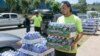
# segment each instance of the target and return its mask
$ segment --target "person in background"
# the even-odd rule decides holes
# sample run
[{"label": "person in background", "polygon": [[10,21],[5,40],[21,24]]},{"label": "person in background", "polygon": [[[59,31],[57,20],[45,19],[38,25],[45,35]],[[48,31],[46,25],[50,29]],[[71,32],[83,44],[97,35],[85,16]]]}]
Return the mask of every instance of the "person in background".
[{"label": "person in background", "polygon": [[34,30],[39,32],[41,34],[42,21],[42,18],[40,14],[38,13],[40,12],[35,12],[35,16],[34,14],[31,19],[34,21]]},{"label": "person in background", "polygon": [[70,47],[71,45],[71,50],[67,51],[62,50],[60,49],[56,49],[55,51],[55,55],[58,56],[76,56],[77,50],[77,45],[78,41],[82,38],[83,34],[81,33],[83,32],[81,19],[77,16],[73,14],[72,13],[72,9],[70,3],[67,1],[63,1],[61,4],[60,8],[61,12],[63,15],[58,18],[57,22],[60,23],[68,24],[69,23],[75,24],[76,28],[77,31],[75,32],[77,33],[75,39],[74,37],[74,41],[71,43]]},{"label": "person in background", "polygon": [[24,26],[26,28],[26,32],[29,32],[30,30],[30,20],[27,15],[23,16],[25,17]]}]

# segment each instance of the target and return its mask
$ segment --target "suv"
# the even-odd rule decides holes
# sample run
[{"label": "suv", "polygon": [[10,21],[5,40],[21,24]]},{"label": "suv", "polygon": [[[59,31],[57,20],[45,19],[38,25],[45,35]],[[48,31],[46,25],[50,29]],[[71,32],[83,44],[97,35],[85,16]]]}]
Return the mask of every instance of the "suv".
[{"label": "suv", "polygon": [[0,13],[0,26],[7,26],[18,25],[16,26],[21,27],[22,26],[25,19],[23,16],[19,15],[16,13]]}]

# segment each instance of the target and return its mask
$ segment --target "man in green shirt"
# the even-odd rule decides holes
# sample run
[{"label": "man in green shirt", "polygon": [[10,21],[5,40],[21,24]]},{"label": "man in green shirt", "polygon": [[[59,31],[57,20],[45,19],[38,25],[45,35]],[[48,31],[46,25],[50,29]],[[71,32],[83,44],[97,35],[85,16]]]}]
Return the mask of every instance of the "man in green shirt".
[{"label": "man in green shirt", "polygon": [[35,12],[35,14],[36,15],[32,16],[32,20],[34,21],[34,30],[40,32],[41,34],[41,30],[42,20],[41,14],[40,16],[39,12]]},{"label": "man in green shirt", "polygon": [[56,49],[55,53],[56,55],[57,56],[76,56],[77,50],[77,45],[78,41],[82,38],[82,32],[83,32],[81,19],[75,15],[72,14],[72,9],[70,3],[68,1],[64,1],[61,3],[61,7],[60,8],[63,15],[58,18],[57,22],[60,23],[69,24],[67,23],[75,24],[77,32],[75,39],[71,44],[71,50],[69,51],[65,51],[60,49]]}]

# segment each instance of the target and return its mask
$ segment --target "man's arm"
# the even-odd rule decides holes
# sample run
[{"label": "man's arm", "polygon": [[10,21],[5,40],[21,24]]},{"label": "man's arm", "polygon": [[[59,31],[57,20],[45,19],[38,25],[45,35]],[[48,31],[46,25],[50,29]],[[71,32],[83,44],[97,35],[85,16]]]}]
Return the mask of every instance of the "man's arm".
[{"label": "man's arm", "polygon": [[76,21],[76,28],[78,33],[75,40],[73,41],[76,43],[82,38],[83,34],[82,22],[80,18],[77,18]]},{"label": "man's arm", "polygon": [[34,23],[35,15],[34,15],[30,17],[30,20],[32,24]]},{"label": "man's arm", "polygon": [[81,33],[78,33],[75,40],[74,41],[74,42],[76,45],[81,38],[82,38],[83,34],[83,32],[79,32]]},{"label": "man's arm", "polygon": [[83,34],[81,31],[80,33],[78,33],[75,40],[73,40],[75,41],[71,43],[71,49],[74,49],[80,39],[82,38]]},{"label": "man's arm", "polygon": [[76,46],[74,45],[77,45],[78,41],[82,38],[83,34],[82,23],[80,19],[78,18],[76,21],[76,27],[78,34],[77,34],[75,39],[74,42],[73,41],[71,45],[72,49]]},{"label": "man's arm", "polygon": [[34,20],[35,15],[34,15],[31,17],[30,18],[31,21]]}]

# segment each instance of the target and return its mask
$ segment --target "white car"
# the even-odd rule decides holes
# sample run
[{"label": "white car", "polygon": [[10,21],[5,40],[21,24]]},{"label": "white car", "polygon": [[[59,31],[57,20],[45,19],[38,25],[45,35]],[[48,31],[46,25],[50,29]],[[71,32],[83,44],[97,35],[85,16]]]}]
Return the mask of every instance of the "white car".
[{"label": "white car", "polygon": [[16,26],[21,27],[22,26],[25,19],[24,17],[16,13],[0,13],[0,26],[7,26],[18,25]]}]

